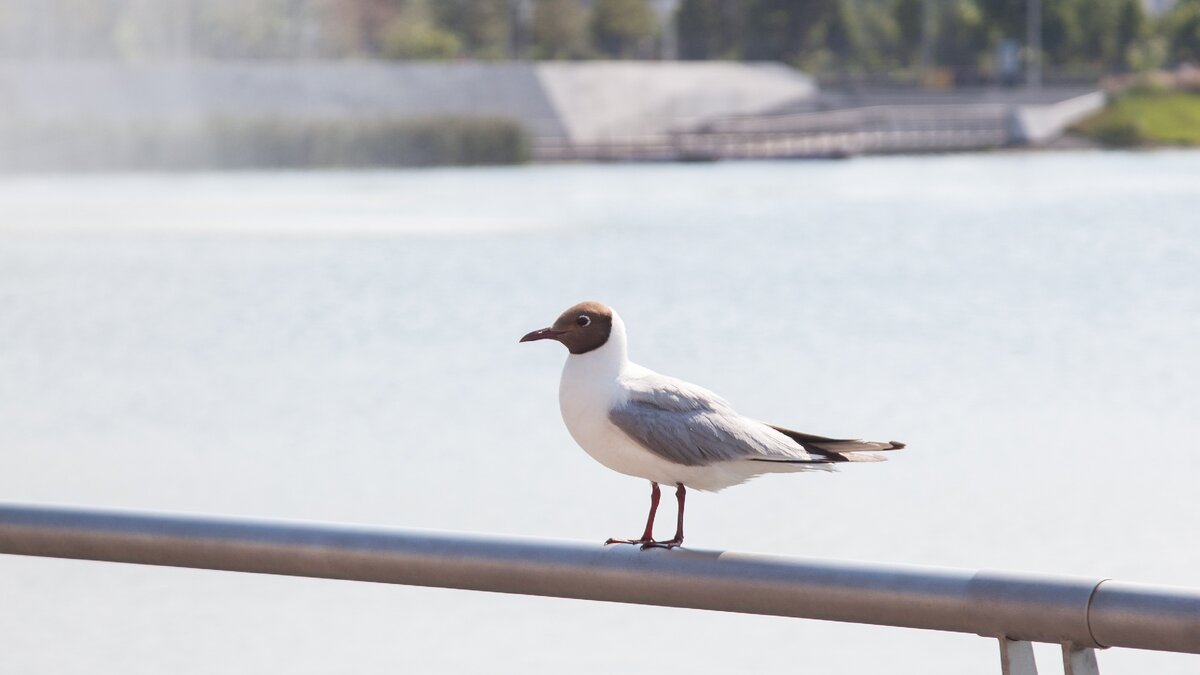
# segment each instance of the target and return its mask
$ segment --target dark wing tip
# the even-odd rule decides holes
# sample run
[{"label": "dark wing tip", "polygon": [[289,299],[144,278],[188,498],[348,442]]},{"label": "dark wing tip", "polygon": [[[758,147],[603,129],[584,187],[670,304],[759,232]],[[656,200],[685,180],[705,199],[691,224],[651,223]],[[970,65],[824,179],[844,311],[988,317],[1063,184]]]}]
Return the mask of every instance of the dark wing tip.
[{"label": "dark wing tip", "polygon": [[892,447],[891,449],[902,449],[906,447],[906,443],[895,441],[889,441]]},{"label": "dark wing tip", "polygon": [[752,461],[781,464],[826,464],[849,461],[841,456],[836,455],[832,457],[816,457],[809,459],[779,459],[759,457],[748,458]]}]

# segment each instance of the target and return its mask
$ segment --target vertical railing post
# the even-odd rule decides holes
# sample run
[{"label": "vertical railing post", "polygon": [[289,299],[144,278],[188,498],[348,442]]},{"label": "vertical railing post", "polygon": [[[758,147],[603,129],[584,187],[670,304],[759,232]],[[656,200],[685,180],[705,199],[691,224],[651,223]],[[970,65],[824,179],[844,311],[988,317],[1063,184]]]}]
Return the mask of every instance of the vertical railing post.
[{"label": "vertical railing post", "polygon": [[1094,648],[1079,647],[1070,643],[1063,643],[1062,648],[1064,668],[1064,675],[1099,675],[1098,664]]},{"label": "vertical railing post", "polygon": [[1011,640],[1006,637],[1000,637],[999,642],[1001,658],[1002,675],[1038,675],[1037,668],[1031,641]]}]

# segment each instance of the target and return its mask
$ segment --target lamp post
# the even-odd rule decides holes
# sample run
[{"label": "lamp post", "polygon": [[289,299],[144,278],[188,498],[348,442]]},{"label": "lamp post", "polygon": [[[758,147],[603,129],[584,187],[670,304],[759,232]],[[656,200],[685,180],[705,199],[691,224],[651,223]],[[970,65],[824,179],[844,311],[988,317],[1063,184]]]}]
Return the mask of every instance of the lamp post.
[{"label": "lamp post", "polygon": [[678,41],[676,17],[680,4],[679,0],[652,0],[651,7],[659,23],[661,34],[658,57],[662,60],[678,60]]}]

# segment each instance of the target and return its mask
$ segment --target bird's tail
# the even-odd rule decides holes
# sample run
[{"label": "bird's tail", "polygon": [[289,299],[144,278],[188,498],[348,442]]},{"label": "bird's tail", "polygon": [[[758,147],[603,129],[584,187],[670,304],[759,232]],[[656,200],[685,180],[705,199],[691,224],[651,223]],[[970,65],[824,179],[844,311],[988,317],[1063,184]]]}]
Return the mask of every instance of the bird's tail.
[{"label": "bird's tail", "polygon": [[781,427],[769,425],[773,429],[787,436],[798,443],[808,452],[829,462],[862,462],[883,461],[887,458],[877,453],[894,450],[905,448],[905,444],[897,441],[878,442],[853,439],[834,439],[796,431]]}]

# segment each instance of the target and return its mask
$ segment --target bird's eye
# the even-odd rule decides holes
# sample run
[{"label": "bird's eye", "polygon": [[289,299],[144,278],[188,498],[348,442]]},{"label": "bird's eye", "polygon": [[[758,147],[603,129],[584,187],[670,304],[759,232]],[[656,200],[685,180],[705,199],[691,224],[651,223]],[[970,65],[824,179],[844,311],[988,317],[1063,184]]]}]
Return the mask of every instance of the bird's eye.
[{"label": "bird's eye", "polygon": [[581,315],[576,319],[576,324],[581,327],[586,327],[591,323],[591,319],[585,315]]}]

